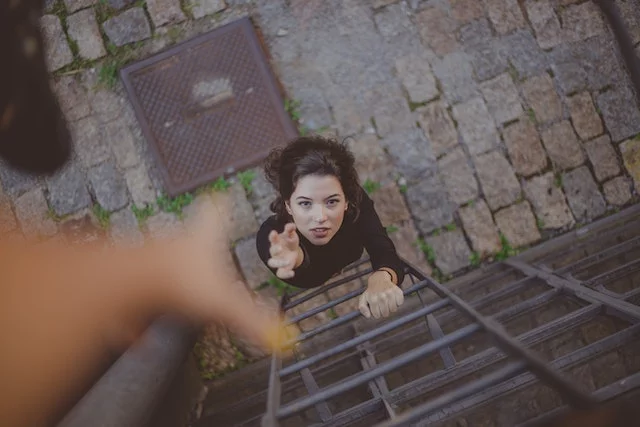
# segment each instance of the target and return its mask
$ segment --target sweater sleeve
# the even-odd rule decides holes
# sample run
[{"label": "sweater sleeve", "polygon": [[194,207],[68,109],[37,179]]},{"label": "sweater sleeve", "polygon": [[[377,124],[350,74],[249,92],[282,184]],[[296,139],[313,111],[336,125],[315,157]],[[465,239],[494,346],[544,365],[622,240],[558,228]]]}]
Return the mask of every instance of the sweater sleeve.
[{"label": "sweater sleeve", "polygon": [[397,253],[394,243],[389,237],[386,230],[383,226],[377,213],[374,207],[374,203],[363,189],[363,196],[360,208],[360,215],[357,221],[360,234],[365,248],[370,257],[373,269],[377,270],[385,267],[393,270],[397,274],[398,285],[401,285],[404,279],[404,265]]}]

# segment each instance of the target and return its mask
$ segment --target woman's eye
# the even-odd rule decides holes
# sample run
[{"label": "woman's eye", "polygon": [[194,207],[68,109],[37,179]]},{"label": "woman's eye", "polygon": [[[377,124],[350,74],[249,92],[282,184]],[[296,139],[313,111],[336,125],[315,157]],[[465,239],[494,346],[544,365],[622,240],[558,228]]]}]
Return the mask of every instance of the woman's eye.
[{"label": "woman's eye", "polygon": [[335,199],[333,200],[329,200],[328,203],[330,206],[335,205],[339,203],[339,200]]},{"label": "woman's eye", "polygon": [[300,202],[299,205],[303,207],[307,207],[310,206],[310,202],[306,201],[302,201],[304,202]]}]

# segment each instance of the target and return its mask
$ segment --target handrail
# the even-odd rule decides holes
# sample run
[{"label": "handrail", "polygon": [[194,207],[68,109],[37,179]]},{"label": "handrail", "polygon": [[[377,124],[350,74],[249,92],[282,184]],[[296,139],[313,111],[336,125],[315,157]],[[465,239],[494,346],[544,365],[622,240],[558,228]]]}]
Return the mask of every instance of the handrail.
[{"label": "handrail", "polygon": [[71,410],[57,426],[62,427],[84,427],[91,426],[112,427],[139,427],[148,424],[188,354],[195,341],[195,329],[172,319],[162,318],[157,320],[148,328],[140,342],[126,351],[106,372]]}]

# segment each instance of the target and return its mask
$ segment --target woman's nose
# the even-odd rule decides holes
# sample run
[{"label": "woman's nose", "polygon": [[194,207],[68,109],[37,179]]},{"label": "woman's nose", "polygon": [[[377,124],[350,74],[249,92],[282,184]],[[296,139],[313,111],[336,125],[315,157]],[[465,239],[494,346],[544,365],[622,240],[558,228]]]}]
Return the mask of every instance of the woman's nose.
[{"label": "woman's nose", "polygon": [[324,222],[327,218],[326,212],[324,207],[321,204],[316,211],[314,216],[316,221],[319,222]]}]

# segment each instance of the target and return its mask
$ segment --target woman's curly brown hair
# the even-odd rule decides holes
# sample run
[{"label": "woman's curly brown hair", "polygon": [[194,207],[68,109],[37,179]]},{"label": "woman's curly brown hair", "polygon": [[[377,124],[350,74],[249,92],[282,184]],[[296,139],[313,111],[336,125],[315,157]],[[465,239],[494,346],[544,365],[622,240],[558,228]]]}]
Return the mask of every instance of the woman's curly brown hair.
[{"label": "woman's curly brown hair", "polygon": [[324,176],[329,175],[335,176],[341,184],[349,207],[346,213],[347,218],[353,221],[357,220],[363,190],[360,185],[358,174],[355,168],[355,161],[354,157],[345,144],[333,139],[317,136],[307,136],[294,139],[284,147],[277,148],[271,151],[265,161],[264,171],[266,178],[279,194],[270,206],[271,211],[275,213],[279,220],[289,220],[291,216],[286,212],[285,201],[289,200],[299,179],[308,175]]}]

